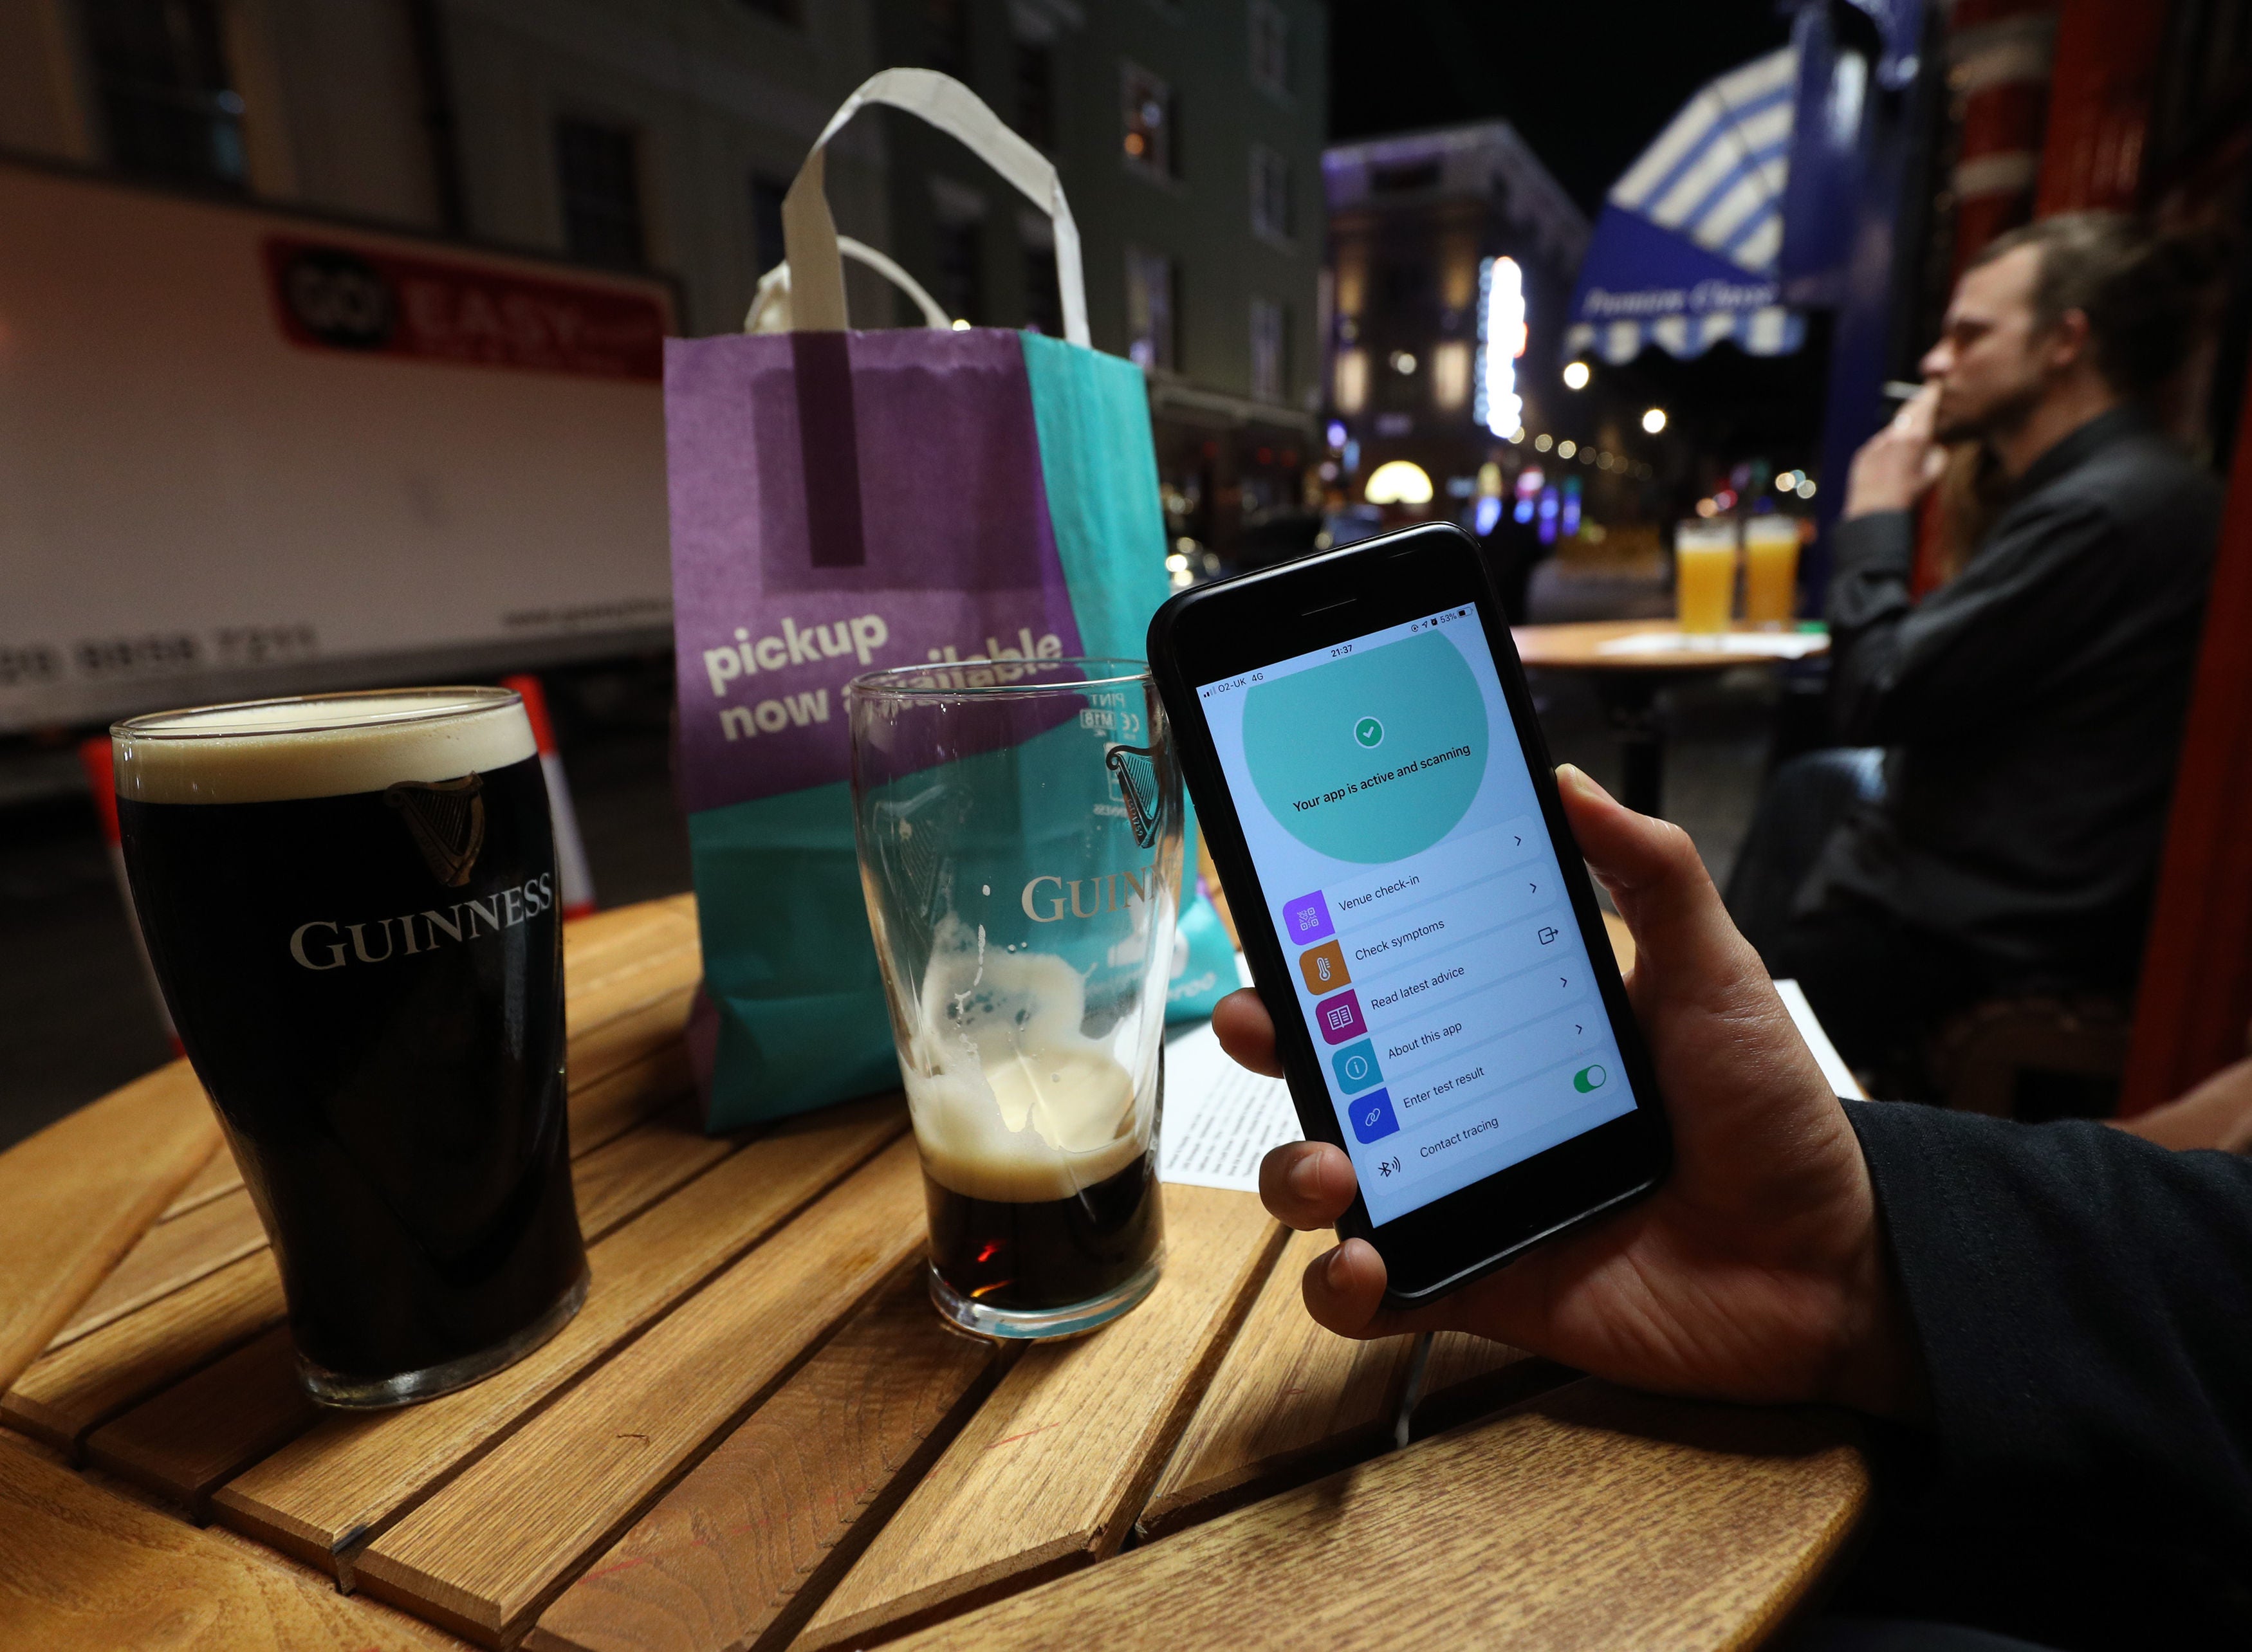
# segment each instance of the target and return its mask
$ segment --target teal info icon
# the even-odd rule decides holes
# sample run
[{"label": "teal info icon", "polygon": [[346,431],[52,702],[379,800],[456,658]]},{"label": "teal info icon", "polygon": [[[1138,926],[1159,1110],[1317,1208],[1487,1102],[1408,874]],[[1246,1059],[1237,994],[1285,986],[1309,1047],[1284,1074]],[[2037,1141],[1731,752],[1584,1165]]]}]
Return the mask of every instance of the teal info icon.
[{"label": "teal info icon", "polygon": [[1245,698],[1241,735],[1246,760],[1260,800],[1283,829],[1317,854],[1368,865],[1401,859],[1430,848],[1463,822],[1485,778],[1491,737],[1484,698],[1467,658],[1445,635],[1433,630],[1254,685]]},{"label": "teal info icon", "polygon": [[1333,1053],[1331,1059],[1341,1089],[1347,1094],[1352,1094],[1380,1082],[1382,1078],[1371,1039],[1363,1039]]}]

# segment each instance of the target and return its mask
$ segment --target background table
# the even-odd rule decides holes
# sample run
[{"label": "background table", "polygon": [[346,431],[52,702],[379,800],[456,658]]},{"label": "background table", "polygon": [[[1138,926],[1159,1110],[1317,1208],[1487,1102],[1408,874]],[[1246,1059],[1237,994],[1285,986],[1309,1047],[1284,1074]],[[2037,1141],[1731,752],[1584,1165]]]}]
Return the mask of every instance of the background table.
[{"label": "background table", "polygon": [[1637,1397],[1470,1337],[1353,1344],[1314,1328],[1298,1301],[1297,1274],[1327,1238],[1286,1233],[1247,1194],[1168,1186],[1166,1273],[1142,1308],[1094,1336],[1033,1349],[997,1348],[947,1333],[924,1295],[921,1177],[900,1099],[881,1096],[761,1131],[712,1140],[693,1128],[681,1031],[699,967],[692,904],[682,899],[601,915],[566,929],[574,1173],[594,1275],[580,1315],[533,1356],[472,1389],[390,1413],[321,1413],[295,1388],[278,1276],[245,1191],[185,1064],[174,1064],[0,1156],[0,1376],[17,1371],[0,1410],[0,1616],[10,1648],[524,1646],[595,1651],[860,1645],[907,1634],[916,1646],[1120,1641],[1191,1648],[1289,1639],[1347,1646],[1472,1638],[1524,1646],[1734,1647],[1756,1642],[1801,1600],[1861,1510],[1867,1483],[1849,1422],[1831,1413],[1698,1406]]},{"label": "background table", "polygon": [[[1661,812],[1665,730],[1653,705],[1658,691],[1690,676],[1751,664],[1774,666],[1788,663],[1788,657],[1815,658],[1827,655],[1827,638],[1798,632],[1813,644],[1804,654],[1786,657],[1747,642],[1744,632],[1692,639],[1672,621],[1633,620],[1520,626],[1512,631],[1521,662],[1528,669],[1588,671],[1620,746],[1623,763],[1622,801],[1639,812],[1654,816]],[[1631,638],[1648,638],[1666,644],[1646,651],[1622,651],[1607,647]]]}]

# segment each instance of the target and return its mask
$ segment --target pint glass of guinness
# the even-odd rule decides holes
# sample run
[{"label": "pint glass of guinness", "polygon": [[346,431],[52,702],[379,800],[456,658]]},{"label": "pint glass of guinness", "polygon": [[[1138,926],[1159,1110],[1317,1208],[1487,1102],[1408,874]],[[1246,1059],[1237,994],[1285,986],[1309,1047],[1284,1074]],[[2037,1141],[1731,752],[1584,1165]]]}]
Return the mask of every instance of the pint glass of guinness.
[{"label": "pint glass of guinness", "polygon": [[583,1299],[588,1277],[568,1167],[560,919],[547,795],[531,726],[514,692],[472,688],[333,695],[155,714],[116,725],[112,738],[122,843],[138,916],[174,1022],[198,1077],[212,1096],[280,1265],[303,1387],[325,1405],[368,1408],[427,1398],[470,1383],[516,1360],[566,1324]]},{"label": "pint glass of guinness", "polygon": [[858,855],[923,1169],[930,1225],[929,1288],[942,1314],[961,1328],[989,1336],[1046,1339],[1092,1329],[1134,1307],[1157,1282],[1163,1245],[1155,1147],[1162,1096],[1163,1027],[1182,857],[1180,782],[1162,706],[1143,663],[1125,660],[1000,660],[940,664],[863,675],[848,688]]}]

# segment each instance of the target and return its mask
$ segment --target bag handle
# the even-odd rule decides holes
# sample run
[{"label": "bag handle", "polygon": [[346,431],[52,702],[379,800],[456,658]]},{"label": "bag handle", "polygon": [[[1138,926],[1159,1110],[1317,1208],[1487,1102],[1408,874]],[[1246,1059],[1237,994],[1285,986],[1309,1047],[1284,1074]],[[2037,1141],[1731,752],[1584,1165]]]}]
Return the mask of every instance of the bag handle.
[{"label": "bag handle", "polygon": [[785,248],[790,270],[790,307],[794,330],[844,330],[848,325],[838,237],[824,194],[825,144],[860,108],[879,103],[914,114],[963,142],[1051,218],[1065,337],[1070,344],[1090,346],[1080,239],[1054,166],[1031,144],[1007,127],[970,89],[947,75],[924,69],[894,68],[871,76],[845,101],[819,135],[782,205]]},{"label": "bag handle", "polygon": [[[840,253],[876,271],[905,294],[920,308],[928,330],[949,330],[953,323],[935,300],[910,274],[883,253],[841,233],[835,238]],[[746,333],[792,331],[791,274],[787,259],[761,277],[741,329]]]}]

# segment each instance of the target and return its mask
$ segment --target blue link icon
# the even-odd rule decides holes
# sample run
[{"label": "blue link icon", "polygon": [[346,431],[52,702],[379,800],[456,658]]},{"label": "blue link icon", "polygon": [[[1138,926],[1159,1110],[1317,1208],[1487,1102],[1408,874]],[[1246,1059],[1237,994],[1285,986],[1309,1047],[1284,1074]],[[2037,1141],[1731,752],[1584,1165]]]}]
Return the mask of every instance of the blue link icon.
[{"label": "blue link icon", "polygon": [[1387,1090],[1380,1089],[1357,1096],[1346,1104],[1356,1138],[1364,1144],[1373,1142],[1396,1131],[1399,1128]]},{"label": "blue link icon", "polygon": [[1381,1081],[1382,1077],[1373,1049],[1373,1040],[1363,1039],[1334,1052],[1331,1060],[1340,1087],[1349,1096]]}]

